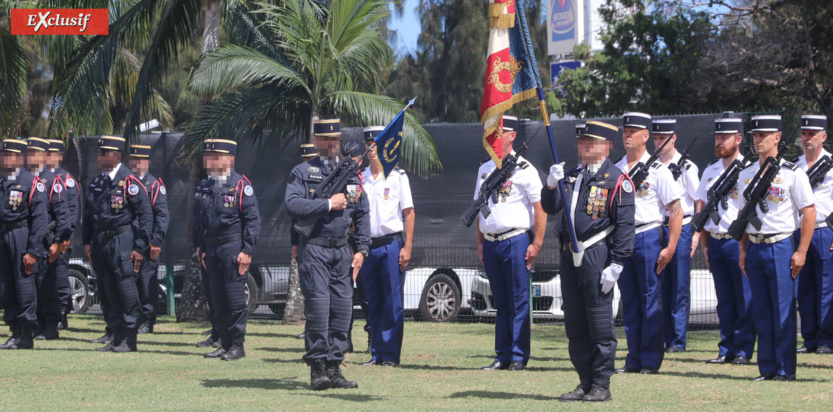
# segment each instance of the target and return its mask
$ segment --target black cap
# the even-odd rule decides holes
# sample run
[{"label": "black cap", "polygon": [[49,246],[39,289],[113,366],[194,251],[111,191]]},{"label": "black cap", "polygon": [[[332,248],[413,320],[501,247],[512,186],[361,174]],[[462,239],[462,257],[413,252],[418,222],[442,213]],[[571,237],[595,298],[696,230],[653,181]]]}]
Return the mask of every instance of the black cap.
[{"label": "black cap", "polygon": [[826,130],[827,126],[827,117],[823,115],[803,115],[801,118],[801,130],[810,130],[817,131]]},{"label": "black cap", "polygon": [[49,139],[51,140],[48,140],[50,144],[49,151],[52,152],[63,152],[64,148],[64,144],[62,140],[53,139]]},{"label": "black cap", "polygon": [[300,156],[303,158],[309,158],[318,156],[319,154],[316,148],[311,144],[302,144],[300,147]]},{"label": "black cap", "polygon": [[355,157],[363,155],[363,147],[359,143],[354,141],[351,141],[346,143],[342,151],[342,156],[346,158],[347,157]]},{"label": "black cap", "polygon": [[584,132],[586,125],[586,124],[581,123],[583,124],[577,124],[576,127],[576,138],[580,138],[582,133]]},{"label": "black cap", "polygon": [[632,127],[646,129],[651,129],[651,115],[643,113],[637,112],[625,112],[623,115],[623,127]]},{"label": "black cap", "polygon": [[318,120],[314,121],[313,130],[315,136],[341,136],[340,123],[340,119],[327,119],[325,120]]},{"label": "black cap", "polygon": [[715,134],[730,134],[743,133],[743,120],[739,118],[719,118],[715,120]]},{"label": "black cap", "polygon": [[676,127],[676,119],[658,119],[652,121],[652,132],[655,134],[666,134],[670,135],[675,133]]},{"label": "black cap", "polygon": [[47,140],[35,137],[31,137],[27,139],[27,144],[28,148],[44,152],[48,151],[50,146],[49,142]]},{"label": "black cap", "polygon": [[515,116],[504,115],[501,120],[501,125],[503,132],[516,131],[518,123],[518,118]]},{"label": "black cap", "polygon": [[363,132],[364,140],[369,141],[373,140],[380,134],[384,131],[385,127],[383,126],[372,126],[364,128]]},{"label": "black cap", "polygon": [[588,121],[586,124],[584,129],[581,133],[580,137],[587,137],[602,140],[614,140],[618,134],[618,127],[599,121]]},{"label": "black cap", "polygon": [[780,115],[764,115],[760,116],[755,116],[751,118],[752,126],[751,132],[780,132],[782,120]]},{"label": "black cap", "polygon": [[99,150],[106,150],[119,151],[123,152],[125,148],[125,139],[121,137],[113,136],[101,136],[99,142]]},{"label": "black cap", "polygon": [[151,153],[151,147],[144,145],[131,145],[129,153],[131,158],[149,158]]},{"label": "black cap", "polygon": [[237,144],[235,141],[222,139],[209,139],[204,141],[203,150],[204,153],[214,153],[229,154],[233,156],[236,155],[237,149]]},{"label": "black cap", "polygon": [[2,151],[7,152],[20,154],[24,153],[27,147],[27,143],[25,140],[13,139],[9,138],[2,141]]}]

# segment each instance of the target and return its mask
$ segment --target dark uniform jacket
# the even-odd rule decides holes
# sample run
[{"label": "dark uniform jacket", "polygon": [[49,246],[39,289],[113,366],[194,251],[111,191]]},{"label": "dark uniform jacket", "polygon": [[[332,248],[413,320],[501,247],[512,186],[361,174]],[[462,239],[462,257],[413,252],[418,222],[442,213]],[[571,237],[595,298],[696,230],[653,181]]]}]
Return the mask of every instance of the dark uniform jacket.
[{"label": "dark uniform jacket", "polygon": [[71,216],[68,209],[67,196],[67,191],[62,179],[54,172],[46,168],[39,176],[45,187],[47,195],[48,214],[49,218],[47,228],[47,234],[44,240],[44,245],[47,247],[54,243],[59,243],[69,240],[72,232],[71,221]]},{"label": "dark uniform jacket", "polygon": [[[134,228],[134,251],[143,254],[148,253],[153,221],[153,216],[146,188],[130,169],[121,164],[115,175],[115,178],[111,180],[108,174],[102,174],[92,180],[88,192],[82,225],[82,239],[84,244],[90,244],[95,233],[103,231],[112,231],[126,224]],[[137,225],[133,226],[135,220]]]},{"label": "dark uniform jacket", "polygon": [[338,239],[347,237],[351,226],[355,221],[355,229],[351,236],[355,243],[356,250],[368,250],[370,245],[369,204],[367,196],[364,192],[360,178],[358,174],[349,181],[345,189],[348,205],[346,209],[338,211],[329,211],[329,199],[315,198],[313,192],[318,186],[333,170],[332,166],[324,165],[319,156],[294,167],[289,178],[285,198],[287,212],[292,218],[301,219],[313,217],[318,219],[310,238],[321,238]]},{"label": "dark uniform jacket", "polygon": [[210,177],[203,180],[196,188],[194,239],[195,246],[205,251],[205,238],[216,238],[238,234],[242,234],[242,252],[252,255],[260,230],[260,219],[257,201],[250,180],[233,170],[226,183],[219,185],[217,181]]},{"label": "dark uniform jacket", "polygon": [[11,182],[5,176],[0,181],[0,193],[3,199],[3,203],[0,207],[0,224],[6,225],[11,224],[25,224],[29,229],[29,235],[26,252],[38,256],[43,255],[44,251],[43,244],[47,229],[48,221],[48,210],[46,188],[42,181],[38,180],[27,170],[22,169],[15,180]]},{"label": "dark uniform jacket", "polygon": [[71,232],[75,231],[79,216],[79,199],[81,198],[80,187],[70,173],[60,167],[55,169],[55,173],[60,177],[66,189],[64,202],[66,203],[70,222]]},{"label": "dark uniform jacket", "polygon": [[575,195],[574,186],[579,173],[585,173],[577,202],[574,224],[578,241],[584,241],[614,224],[614,231],[606,238],[612,262],[620,265],[631,256],[635,232],[634,219],[634,195],[632,182],[607,158],[593,177],[588,178],[587,173],[584,169],[575,169],[565,173],[564,184],[567,196],[558,196],[556,190],[550,190],[546,185],[542,190],[542,207],[548,214],[555,214],[563,209],[565,215],[562,219],[561,244],[567,249],[570,241],[569,230],[566,222],[573,196]]},{"label": "dark uniform jacket", "polygon": [[[147,190],[153,216],[152,230],[150,237],[150,245],[157,246],[161,246],[164,240],[168,226],[169,216],[166,193],[166,188],[162,180],[155,177],[147,172],[141,180]],[[134,230],[137,229],[138,222],[134,222]]]}]

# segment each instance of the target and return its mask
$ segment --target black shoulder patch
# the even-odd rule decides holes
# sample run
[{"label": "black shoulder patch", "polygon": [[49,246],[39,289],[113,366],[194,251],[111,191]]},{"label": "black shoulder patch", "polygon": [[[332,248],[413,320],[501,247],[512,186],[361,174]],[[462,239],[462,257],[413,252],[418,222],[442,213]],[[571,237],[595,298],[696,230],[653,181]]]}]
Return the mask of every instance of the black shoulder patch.
[{"label": "black shoulder patch", "polygon": [[489,161],[490,160],[492,160],[491,157],[489,157],[484,160],[480,162],[480,165],[482,165]]},{"label": "black shoulder patch", "polygon": [[529,165],[529,163],[525,161],[522,162],[517,165],[522,169],[526,169]]},{"label": "black shoulder patch", "polygon": [[781,166],[790,170],[794,171],[798,169],[798,167],[795,163],[784,161]]},{"label": "black shoulder patch", "polygon": [[798,156],[790,160],[791,163],[796,163],[800,160],[800,156]]},{"label": "black shoulder patch", "polygon": [[723,159],[718,158],[718,159],[715,160],[707,165],[707,167],[711,166],[717,163]]},{"label": "black shoulder patch", "polygon": [[654,162],[651,167],[657,169],[661,168],[662,167],[662,163],[658,162]]}]

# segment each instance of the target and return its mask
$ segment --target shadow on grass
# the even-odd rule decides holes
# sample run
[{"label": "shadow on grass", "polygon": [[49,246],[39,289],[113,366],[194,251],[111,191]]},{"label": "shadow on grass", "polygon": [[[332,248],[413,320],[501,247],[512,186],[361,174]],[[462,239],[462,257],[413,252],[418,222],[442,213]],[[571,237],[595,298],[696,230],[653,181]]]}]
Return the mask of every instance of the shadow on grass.
[{"label": "shadow on grass", "polygon": [[[327,393],[322,394],[315,394],[318,396],[337,399],[354,402],[361,402],[382,401],[387,399],[382,397],[373,395],[357,394],[345,394]],[[305,384],[304,387],[308,387]]]},{"label": "shadow on grass", "polygon": [[[718,374],[714,374],[695,372],[678,372],[663,370],[660,371],[660,375],[676,376],[693,378],[716,379],[720,379],[744,381],[750,381],[758,375],[757,370],[755,369],[750,369],[750,376],[737,376]],[[828,380],[824,379],[806,378],[802,378],[798,377],[794,382],[827,382]]]},{"label": "shadow on grass", "polygon": [[[249,336],[265,337],[274,338],[297,338],[297,334],[291,334],[269,333],[253,333],[247,332],[246,335]],[[299,339],[298,340],[302,342],[304,341],[300,339]]]},{"label": "shadow on grass", "polygon": [[303,390],[308,389],[308,385],[293,379],[242,379],[238,380],[228,379],[216,379],[212,380],[203,380],[202,385],[207,388],[246,388],[255,389],[278,390]]},{"label": "shadow on grass", "polygon": [[270,358],[266,358],[262,361],[268,363],[276,363],[297,364],[302,364],[304,363],[303,359],[299,358],[295,359],[286,359]]},{"label": "shadow on grass", "polygon": [[274,352],[281,352],[300,353],[304,353],[306,352],[303,348],[299,347],[293,347],[289,348],[285,347],[260,347],[255,349],[259,351]]},{"label": "shadow on grass", "polygon": [[523,394],[504,392],[482,391],[465,391],[463,392],[459,392],[453,393],[447,397],[451,399],[458,398],[467,398],[471,397],[493,399],[522,399],[544,401],[551,401],[558,400],[558,397],[552,397],[540,395]]}]

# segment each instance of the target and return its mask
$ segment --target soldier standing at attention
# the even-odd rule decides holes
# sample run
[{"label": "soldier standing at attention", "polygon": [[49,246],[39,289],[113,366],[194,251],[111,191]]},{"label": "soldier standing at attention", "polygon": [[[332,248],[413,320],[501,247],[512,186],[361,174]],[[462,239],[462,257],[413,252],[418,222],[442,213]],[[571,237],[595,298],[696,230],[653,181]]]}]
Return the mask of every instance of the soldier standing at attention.
[{"label": "soldier standing at attention", "polygon": [[52,171],[46,167],[47,152],[50,146],[48,141],[40,138],[30,137],[27,141],[28,145],[26,163],[30,172],[37,177],[46,189],[47,207],[49,217],[46,235],[43,242],[43,254],[39,260],[39,269],[36,275],[36,282],[38,294],[38,329],[35,340],[51,340],[59,338],[58,325],[61,319],[62,304],[59,298],[56,272],[59,256],[64,252],[71,233],[69,217],[65,201],[65,188],[61,179]]},{"label": "soldier standing at attention", "polygon": [[[562,219],[562,229],[560,233],[562,252],[561,290],[570,357],[580,379],[580,383],[573,391],[560,395],[562,401],[607,401],[612,399],[610,391],[610,377],[614,372],[614,361],[617,343],[613,322],[612,308],[613,288],[623,269],[624,261],[630,257],[634,236],[634,188],[626,174],[618,169],[608,158],[612,143],[618,134],[618,128],[607,123],[588,121],[578,137],[578,150],[582,165],[564,175],[563,164],[553,165],[541,195],[543,210],[552,215],[560,211],[570,214],[579,242],[577,254],[572,252],[566,217]],[[565,180],[566,196],[556,193],[559,180]]]},{"label": "soldier standing at attention", "polygon": [[63,158],[64,143],[60,140],[49,139],[50,145],[46,160],[48,169],[59,177],[66,190],[64,194],[64,202],[66,203],[70,225],[70,239],[66,240],[62,246],[65,252],[60,254],[56,262],[56,279],[58,290],[58,296],[62,306],[61,321],[57,329],[68,329],[67,314],[74,310],[74,300],[73,291],[68,280],[68,262],[71,251],[71,235],[75,232],[78,221],[79,211],[80,188],[74,178],[65,170],[61,166]]},{"label": "soldier standing at attention", "polygon": [[130,149],[130,167],[137,175],[147,189],[153,215],[153,228],[151,234],[149,252],[145,257],[138,279],[138,285],[142,311],[144,320],[137,331],[141,334],[152,333],[156,319],[157,307],[159,297],[158,260],[168,227],[168,212],[166,192],[166,188],[163,181],[149,174],[151,146],[132,145]]},{"label": "soldier standing at attention", "polygon": [[[618,282],[621,293],[624,326],[628,345],[628,353],[624,367],[616,370],[617,373],[657,374],[661,365],[665,349],[662,337],[662,319],[660,293],[660,275],[673,257],[682,226],[683,212],[680,205],[681,189],[675,184],[672,173],[660,162],[656,161],[649,167],[647,176],[641,184],[635,183],[635,236],[632,256],[625,261],[622,274]],[[628,173],[637,166],[647,166],[651,156],[647,153],[646,144],[650,136],[651,116],[643,113],[632,112],[623,114],[623,142],[627,155],[615,164],[624,172]],[[667,247],[662,248],[662,210],[668,211],[669,218]]]},{"label": "soldier standing at attention", "polygon": [[219,335],[220,347],[213,352],[205,354],[204,358],[220,358],[226,361],[233,361],[245,357],[244,345],[248,313],[245,292],[245,286],[254,248],[260,232],[261,224],[257,201],[250,180],[234,170],[237,145],[235,141],[220,139],[209,139],[204,142],[203,151],[209,176],[197,186],[198,203],[199,235],[196,243],[199,247],[199,255],[207,274],[215,318],[213,324]]},{"label": "soldier standing at attention", "polygon": [[[758,366],[760,374],[754,381],[774,380],[786,381],[795,379],[796,322],[794,300],[794,280],[804,265],[816,220],[815,199],[806,174],[794,164],[781,160],[781,167],[768,189],[766,198],[761,200],[767,205],[767,212],[762,211],[760,205],[755,206],[761,223],[760,230],[748,223],[740,243],[739,265],[749,279],[752,293],[753,316],[758,337]],[[753,140],[760,159],[739,173],[739,193],[743,193],[753,178],[769,157],[777,158],[781,139],[781,116],[766,115],[753,117]],[[747,200],[741,195],[735,200],[738,210],[743,210]],[[801,236],[796,245],[792,236],[797,228],[801,228]]]},{"label": "soldier standing at attention", "polygon": [[[676,150],[676,119],[658,119],[653,121],[654,146],[658,148],[668,139],[672,139],[659,154],[660,160],[672,173],[676,184],[682,191],[680,205],[684,214],[680,235],[674,255],[660,277],[662,292],[663,333],[666,352],[671,353],[684,352],[686,348],[686,335],[689,318],[690,296],[690,273],[691,259],[698,246],[700,233],[692,233],[690,222],[693,215],[700,210],[695,204],[696,192],[699,185],[699,168],[687,158],[681,165],[681,153]],[[667,246],[669,239],[669,211],[663,210],[663,247]]]},{"label": "soldier standing at attention", "polygon": [[[363,281],[369,308],[368,312],[371,337],[372,359],[362,365],[398,366],[400,359],[404,329],[404,309],[403,305],[405,270],[409,263],[411,254],[415,216],[408,177],[402,169],[395,168],[386,179],[375,147],[368,152],[369,166],[362,172],[364,192],[368,195],[370,211],[370,231],[371,241],[369,254],[363,265],[359,278]],[[385,129],[379,125],[364,129],[365,147],[373,146],[375,138]]]},{"label": "soldier standing at attention", "polygon": [[[713,277],[717,300],[717,310],[720,332],[719,352],[716,358],[704,361],[709,364],[719,364],[748,365],[752,357],[755,343],[755,331],[752,316],[752,300],[749,281],[738,266],[739,252],[739,244],[728,232],[729,226],[737,218],[738,210],[734,201],[739,195],[736,181],[734,187],[726,198],[720,200],[716,210],[718,218],[717,223],[710,218],[706,222],[701,233],[701,248]],[[701,208],[711,199],[712,194],[708,192],[716,185],[723,174],[736,161],[740,163],[734,167],[740,168],[744,160],[738,151],[743,139],[743,120],[739,118],[715,119],[715,156],[719,158],[705,168],[697,193],[697,201]]]},{"label": "soldier standing at attention", "polygon": [[34,332],[37,327],[37,302],[35,276],[43,263],[37,261],[43,254],[43,244],[48,222],[48,211],[46,189],[43,183],[26,169],[24,160],[27,144],[26,140],[5,139],[2,143],[2,158],[3,176],[0,180],[0,195],[3,203],[0,207],[0,277],[3,293],[2,302],[5,322],[10,328],[12,335],[0,349],[33,349]]},{"label": "soldier standing at attention", "polygon": [[[833,354],[833,251],[833,231],[826,225],[825,221],[833,210],[833,168],[822,174],[819,183],[811,182],[816,200],[816,211],[815,228],[808,251],[805,265],[797,279],[798,312],[801,318],[801,332],[804,343],[797,353]],[[828,160],[833,156],[822,147],[827,137],[827,117],[818,115],[803,115],[801,121],[801,142],[805,153],[794,162],[798,167],[806,172],[826,156]],[[800,240],[800,230],[795,236]]]},{"label": "soldier standing at attention", "polygon": [[[546,227],[547,216],[541,207],[541,190],[543,186],[535,168],[522,157],[517,160],[516,170],[502,186],[497,197],[489,196],[490,215],[486,218],[480,213],[477,220],[477,234],[478,254],[488,279],[497,312],[495,324],[495,360],[481,370],[504,370],[517,371],[525,369],[530,353],[529,271],[542,246]],[[513,143],[517,135],[518,118],[513,116],[503,116],[501,122],[503,149],[503,159],[514,153]],[[479,167],[474,197],[477,199],[481,186],[490,174],[497,170],[495,160],[489,159]]]},{"label": "soldier standing at attention", "polygon": [[113,335],[113,340],[96,351],[130,352],[137,350],[137,333],[142,317],[136,279],[148,250],[153,216],[145,187],[132,171],[121,163],[122,154],[125,149],[125,139],[113,136],[101,136],[97,161],[102,174],[92,180],[89,188],[82,227],[82,237],[86,254],[92,263],[105,298],[101,303],[108,329]]},{"label": "soldier standing at attention", "polygon": [[[330,388],[356,388],[359,384],[345,379],[339,368],[348,349],[348,332],[352,315],[352,280],[357,276],[368,253],[370,237],[368,201],[361,184],[360,175],[350,176],[343,192],[333,194],[329,199],[315,196],[315,190],[341,163],[338,158],[341,138],[339,119],[315,120],[313,128],[313,143],[321,155],[294,167],[289,177],[285,198],[287,213],[294,219],[314,222],[308,235],[299,236],[298,259],[301,290],[304,296],[306,317],[305,340],[307,350],[302,359],[310,366],[310,385],[313,390],[322,390]],[[357,250],[352,251],[347,238],[351,225],[356,225],[352,236]]]}]

